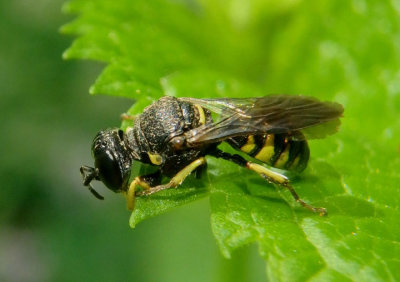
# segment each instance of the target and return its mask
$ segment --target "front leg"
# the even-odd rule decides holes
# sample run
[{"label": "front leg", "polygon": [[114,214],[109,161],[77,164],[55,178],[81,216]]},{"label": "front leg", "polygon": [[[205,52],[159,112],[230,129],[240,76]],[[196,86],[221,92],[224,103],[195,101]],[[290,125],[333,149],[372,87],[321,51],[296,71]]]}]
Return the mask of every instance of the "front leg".
[{"label": "front leg", "polygon": [[199,157],[201,158],[197,159],[185,167],[174,176],[167,184],[155,186],[156,187],[150,187],[147,189],[136,194],[139,196],[146,195],[150,195],[159,191],[171,188],[175,188],[181,184],[187,176],[199,167],[206,164],[206,161],[204,157]]},{"label": "front leg", "polygon": [[127,208],[132,211],[134,209],[135,201],[136,190],[137,186],[139,186],[145,189],[149,189],[153,186],[159,185],[161,182],[161,171],[159,170],[156,172],[148,175],[136,177],[131,183],[126,193],[127,203]]}]

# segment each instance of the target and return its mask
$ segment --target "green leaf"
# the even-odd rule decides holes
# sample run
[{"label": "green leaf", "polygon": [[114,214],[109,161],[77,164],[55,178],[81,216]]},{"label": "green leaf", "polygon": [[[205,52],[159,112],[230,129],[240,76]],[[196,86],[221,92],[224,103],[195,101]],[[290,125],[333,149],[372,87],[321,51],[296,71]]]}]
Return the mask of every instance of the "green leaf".
[{"label": "green leaf", "polygon": [[191,183],[188,187],[188,183],[185,183],[176,190],[168,190],[162,191],[150,197],[141,197],[136,199],[135,209],[132,213],[129,224],[132,228],[136,226],[136,224],[150,217],[158,215],[163,213],[167,211],[172,208],[188,203],[192,201],[200,199],[208,194],[207,186],[199,181],[195,184]]},{"label": "green leaf", "polygon": [[212,229],[223,254],[229,258],[235,249],[253,242],[259,243],[260,255],[266,260],[268,277],[272,280],[292,281],[314,280],[400,281],[400,150],[400,114],[400,4],[396,1],[266,1],[182,1],[129,1],[81,0],[68,2],[64,10],[77,15],[76,19],[63,27],[61,31],[78,37],[64,54],[65,58],[82,58],[105,62],[107,66],[92,87],[90,92],[133,98],[137,103],[129,110],[129,114],[139,114],[145,106],[163,95],[201,97],[241,97],[258,96],[270,93],[284,93],[313,95],[323,100],[335,100],[345,105],[345,113],[339,133],[324,140],[311,140],[310,145],[312,154],[308,169],[293,181],[293,185],[302,199],[316,206],[325,206],[330,214],[326,217],[321,217],[298,206],[287,191],[270,185],[253,173],[225,161],[208,157],[207,175],[200,180],[190,176],[179,189],[162,192],[147,198],[139,198],[130,222],[132,226],[145,219],[207,195],[210,196]]}]

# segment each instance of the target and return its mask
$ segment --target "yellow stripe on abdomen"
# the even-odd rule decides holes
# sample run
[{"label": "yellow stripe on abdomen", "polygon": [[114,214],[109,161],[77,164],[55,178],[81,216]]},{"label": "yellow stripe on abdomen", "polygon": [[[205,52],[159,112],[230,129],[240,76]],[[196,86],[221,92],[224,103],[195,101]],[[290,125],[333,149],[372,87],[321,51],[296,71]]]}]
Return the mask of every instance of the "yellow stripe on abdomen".
[{"label": "yellow stripe on abdomen", "polygon": [[299,154],[294,160],[293,162],[290,166],[290,168],[296,168],[298,165],[301,157]]},{"label": "yellow stripe on abdomen", "polygon": [[289,159],[290,147],[290,143],[289,143],[276,161],[273,165],[274,167],[279,168],[284,168],[285,164],[287,163]]},{"label": "yellow stripe on abdomen", "polygon": [[259,160],[265,163],[269,164],[271,158],[274,154],[275,153],[274,144],[274,135],[272,134],[270,134],[266,136],[263,147],[262,148],[254,157]]},{"label": "yellow stripe on abdomen", "polygon": [[249,135],[247,141],[240,149],[240,150],[248,154],[250,154],[256,147],[256,146],[253,134],[252,136],[251,134],[250,137]]}]

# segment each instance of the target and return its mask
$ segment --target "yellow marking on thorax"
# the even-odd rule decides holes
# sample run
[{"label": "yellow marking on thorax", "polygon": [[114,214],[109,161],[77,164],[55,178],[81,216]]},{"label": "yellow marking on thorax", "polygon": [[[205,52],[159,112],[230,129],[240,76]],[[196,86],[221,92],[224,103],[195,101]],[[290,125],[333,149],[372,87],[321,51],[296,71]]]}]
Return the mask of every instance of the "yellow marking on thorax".
[{"label": "yellow marking on thorax", "polygon": [[255,157],[257,159],[263,162],[268,163],[273,155],[274,155],[275,150],[274,147],[274,135],[272,134],[268,134],[270,135],[267,135],[263,148],[261,149]]},{"label": "yellow marking on thorax", "polygon": [[248,154],[252,152],[256,146],[254,139],[254,137],[255,136],[252,135],[248,136],[248,139],[246,143],[247,144],[245,144],[239,149],[242,151]]},{"label": "yellow marking on thorax", "polygon": [[193,105],[197,108],[199,115],[199,121],[200,125],[204,125],[206,120],[205,114],[203,108],[199,105],[195,104]]},{"label": "yellow marking on thorax", "polygon": [[154,165],[158,165],[162,164],[163,160],[161,156],[162,155],[156,154],[147,153],[152,164],[153,163]]},{"label": "yellow marking on thorax", "polygon": [[273,166],[277,168],[283,168],[284,166],[287,162],[289,158],[290,144],[287,144],[286,148],[285,149],[281,154],[279,158],[278,158]]}]

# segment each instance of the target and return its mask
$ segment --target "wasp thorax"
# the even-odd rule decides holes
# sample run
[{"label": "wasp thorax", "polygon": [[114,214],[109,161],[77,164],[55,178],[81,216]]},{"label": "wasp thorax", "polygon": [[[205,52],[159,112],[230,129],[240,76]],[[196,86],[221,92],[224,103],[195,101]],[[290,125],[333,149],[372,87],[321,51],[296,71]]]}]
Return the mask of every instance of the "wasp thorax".
[{"label": "wasp thorax", "polygon": [[122,130],[115,128],[101,131],[96,135],[92,145],[92,151],[95,162],[95,167],[98,171],[98,178],[110,189],[116,192],[123,190],[125,190],[129,179],[132,160],[128,150],[126,147],[124,142],[125,134]]}]

